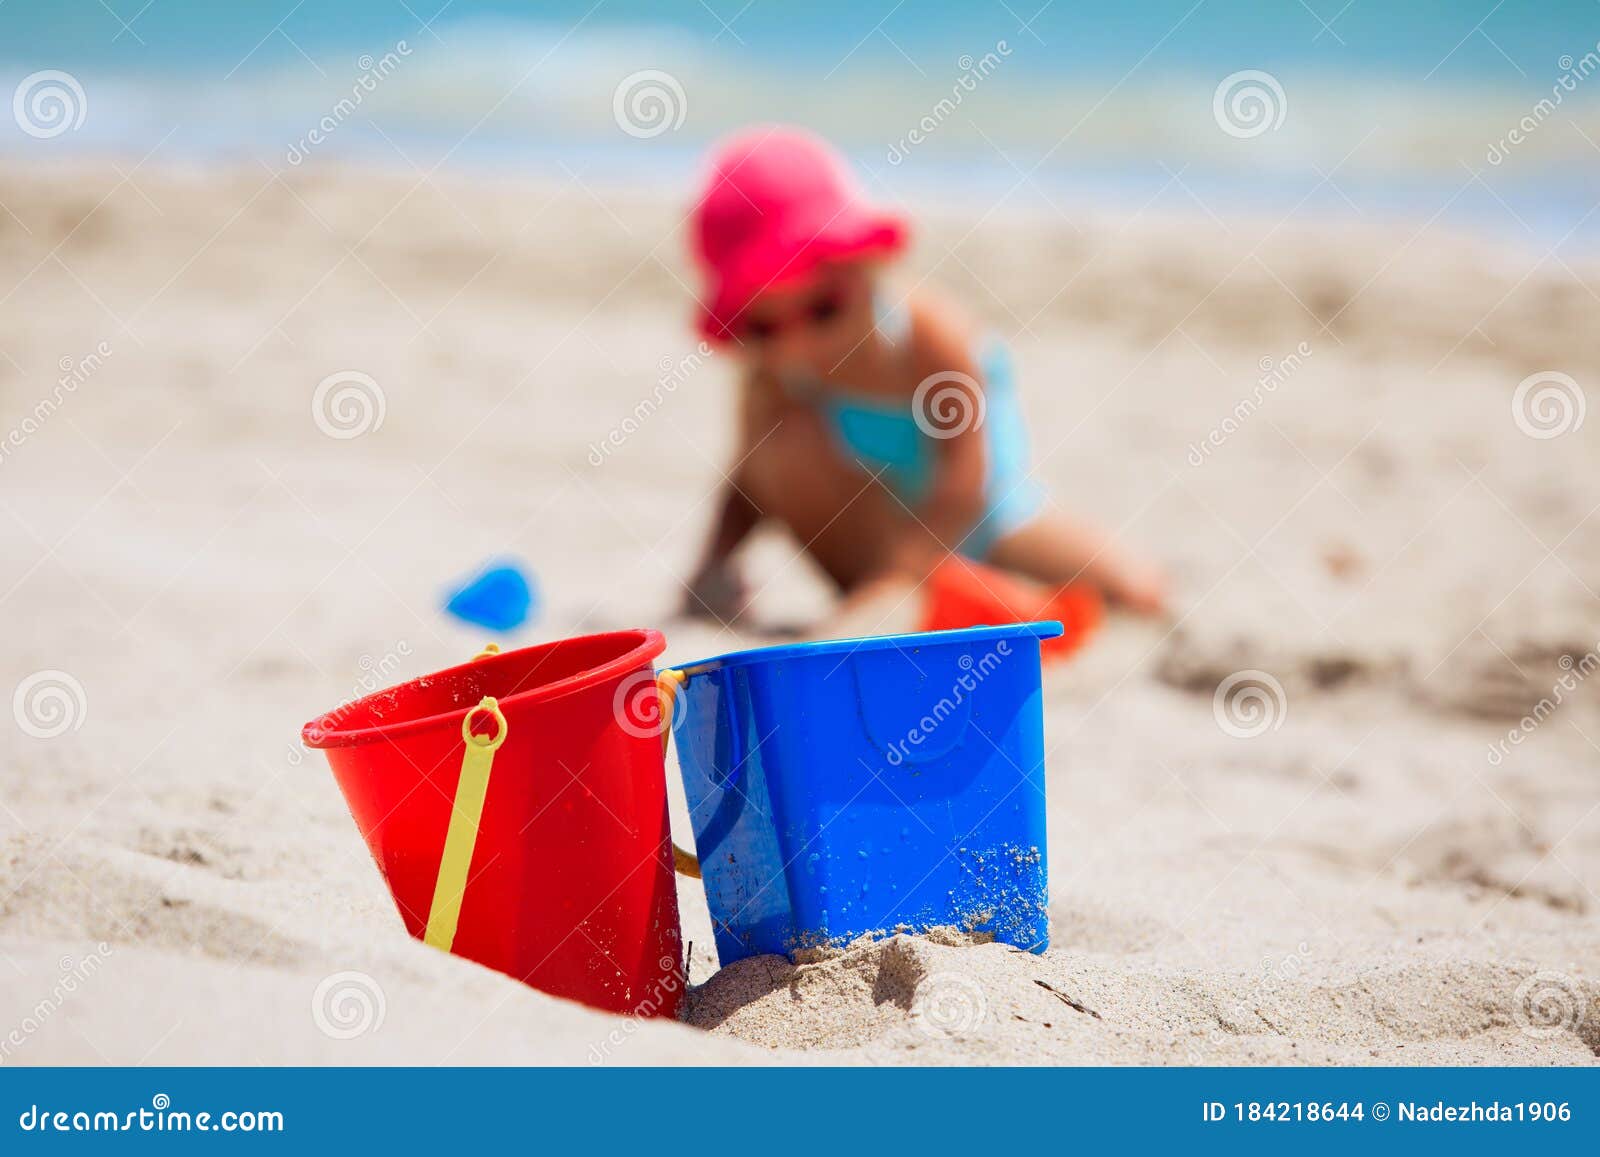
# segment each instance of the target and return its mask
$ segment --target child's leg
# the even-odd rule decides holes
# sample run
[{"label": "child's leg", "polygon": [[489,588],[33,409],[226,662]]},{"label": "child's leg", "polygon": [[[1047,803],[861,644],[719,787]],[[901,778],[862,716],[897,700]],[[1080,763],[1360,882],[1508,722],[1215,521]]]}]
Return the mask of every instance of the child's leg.
[{"label": "child's leg", "polygon": [[840,453],[821,415],[810,405],[787,406],[740,467],[735,481],[766,517],[781,521],[842,591],[850,591],[882,572],[887,563],[885,547],[891,540],[900,511],[872,476]]},{"label": "child's leg", "polygon": [[984,559],[988,563],[1056,587],[1083,580],[1101,589],[1108,599],[1140,613],[1157,614],[1164,610],[1166,599],[1166,580],[1157,568],[1127,558],[1103,532],[1058,513],[1044,512],[996,541]]}]

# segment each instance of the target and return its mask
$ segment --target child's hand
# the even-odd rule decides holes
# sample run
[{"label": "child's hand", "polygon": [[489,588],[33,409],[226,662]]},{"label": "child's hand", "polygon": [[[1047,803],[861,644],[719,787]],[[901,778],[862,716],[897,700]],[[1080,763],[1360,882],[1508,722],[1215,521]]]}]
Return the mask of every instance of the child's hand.
[{"label": "child's hand", "polygon": [[730,624],[743,614],[748,602],[748,593],[742,577],[733,565],[725,562],[704,565],[688,582],[683,608],[684,615],[690,618],[708,619]]}]

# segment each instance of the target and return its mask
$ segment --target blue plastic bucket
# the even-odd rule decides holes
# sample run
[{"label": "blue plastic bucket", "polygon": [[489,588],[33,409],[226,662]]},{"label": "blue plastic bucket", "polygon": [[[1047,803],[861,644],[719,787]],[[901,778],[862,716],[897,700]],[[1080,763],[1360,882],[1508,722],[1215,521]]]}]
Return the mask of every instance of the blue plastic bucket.
[{"label": "blue plastic bucket", "polygon": [[672,725],[721,964],[744,957],[947,925],[993,934],[995,939],[1038,953],[1048,946],[1045,783],[1039,643],[1062,633],[1060,623],[1045,622],[779,646],[729,654],[683,666]]}]

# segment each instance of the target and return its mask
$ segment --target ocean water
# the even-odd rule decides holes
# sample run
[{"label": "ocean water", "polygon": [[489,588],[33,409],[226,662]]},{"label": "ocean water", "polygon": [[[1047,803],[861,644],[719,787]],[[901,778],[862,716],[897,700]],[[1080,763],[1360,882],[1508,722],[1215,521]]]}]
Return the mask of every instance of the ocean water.
[{"label": "ocean water", "polygon": [[955,2],[691,0],[513,3],[508,0],[233,0],[11,0],[0,5],[0,96],[13,95],[10,118],[0,114],[0,151],[40,158],[90,150],[191,159],[258,160],[277,169],[354,158],[401,166],[504,166],[619,180],[687,181],[708,142],[745,122],[781,120],[812,125],[847,149],[879,196],[898,199],[935,191],[1022,207],[1163,197],[1221,215],[1260,210],[1360,215],[1446,213],[1539,244],[1583,244],[1600,233],[1591,209],[1600,198],[1600,6],[1589,0],[1430,0],[1401,4],[1354,1],[1125,0],[1115,5],[1020,0]]}]

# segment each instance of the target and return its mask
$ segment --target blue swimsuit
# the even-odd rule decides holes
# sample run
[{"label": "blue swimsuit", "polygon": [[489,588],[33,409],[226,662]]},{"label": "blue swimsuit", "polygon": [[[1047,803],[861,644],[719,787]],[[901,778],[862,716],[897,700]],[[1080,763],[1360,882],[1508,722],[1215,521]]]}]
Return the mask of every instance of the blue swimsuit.
[{"label": "blue swimsuit", "polygon": [[[1009,350],[1002,341],[992,337],[983,340],[976,359],[982,375],[984,398],[981,425],[987,448],[986,506],[984,515],[959,546],[961,555],[983,562],[997,540],[1033,520],[1043,505],[1043,491],[1031,477],[1027,431],[1020,407]],[[914,509],[925,499],[932,483],[937,451],[937,440],[922,431],[909,405],[860,395],[844,395],[812,389],[790,391],[815,401],[843,451],[873,473],[908,507]],[[881,312],[879,328],[894,344],[909,336],[910,318],[903,309]]]}]

